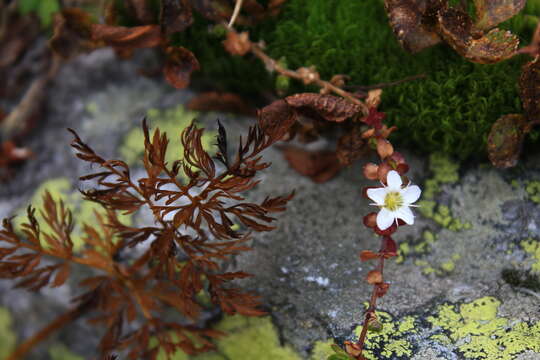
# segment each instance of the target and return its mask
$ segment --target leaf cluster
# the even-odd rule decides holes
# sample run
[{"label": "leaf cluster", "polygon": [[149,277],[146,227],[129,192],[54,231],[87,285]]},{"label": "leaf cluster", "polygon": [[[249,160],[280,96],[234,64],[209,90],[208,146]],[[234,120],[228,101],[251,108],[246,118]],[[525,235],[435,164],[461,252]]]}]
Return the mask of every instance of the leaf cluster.
[{"label": "leaf cluster", "polygon": [[[230,154],[227,133],[220,123],[217,143],[220,152],[213,159],[203,148],[201,141],[204,129],[199,129],[193,123],[182,132],[183,158],[170,164],[165,160],[169,142],[168,136],[156,128],[152,133],[143,121],[145,147],[144,162],[145,175],[135,180],[126,162],[102,158],[71,129],[74,138],[72,145],[78,158],[92,165],[95,171],[79,178],[94,185],[81,192],[85,200],[101,204],[106,212],[95,213],[96,224],[83,224],[84,248],[79,252],[73,252],[72,234],[75,220],[61,200],[55,201],[49,193],[45,193],[43,210],[39,214],[29,206],[26,220],[19,231],[13,227],[11,219],[5,219],[0,234],[0,277],[18,280],[16,285],[35,292],[46,286],[55,287],[65,284],[74,266],[86,266],[95,270],[95,275],[83,279],[79,285],[86,290],[72,300],[76,303],[76,317],[91,312],[90,323],[103,326],[106,331],[100,343],[100,352],[104,355],[113,350],[127,350],[130,359],[156,358],[160,347],[169,355],[178,350],[191,354],[212,349],[211,339],[223,334],[201,326],[200,317],[208,301],[226,313],[255,316],[263,314],[258,297],[231,285],[232,281],[251,276],[243,271],[229,272],[223,271],[223,262],[236,254],[250,250],[247,244],[251,232],[274,230],[272,214],[283,211],[293,194],[266,198],[259,203],[247,202],[242,193],[258,185],[257,174],[271,164],[262,161],[261,152],[279,139],[279,134],[265,133],[259,123],[251,127],[234,154]],[[151,212],[155,221],[151,226],[128,226],[120,220],[119,213],[130,214],[145,210]],[[166,309],[175,309],[176,316],[172,319],[162,317]],[[42,231],[40,223],[46,223],[51,230]],[[243,230],[232,230],[235,223],[240,223]],[[179,176],[184,171],[187,180]]]}]

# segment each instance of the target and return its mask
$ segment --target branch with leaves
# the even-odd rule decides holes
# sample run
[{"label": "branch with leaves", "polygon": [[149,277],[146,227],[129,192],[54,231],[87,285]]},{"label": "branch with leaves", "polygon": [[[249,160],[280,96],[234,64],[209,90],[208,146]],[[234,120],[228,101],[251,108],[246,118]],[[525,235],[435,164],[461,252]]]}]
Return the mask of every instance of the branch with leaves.
[{"label": "branch with leaves", "polygon": [[[72,145],[78,158],[93,165],[96,171],[81,177],[81,181],[92,181],[94,186],[82,192],[84,199],[101,204],[104,211],[95,213],[97,224],[83,224],[84,248],[79,252],[73,251],[72,232],[75,224],[71,213],[60,200],[54,200],[48,192],[44,198],[44,208],[39,214],[30,206],[20,232],[14,228],[10,219],[4,220],[0,236],[0,276],[20,281],[15,285],[35,292],[46,286],[57,287],[66,282],[74,265],[92,268],[97,274],[79,282],[86,290],[74,299],[77,305],[17,348],[9,359],[20,358],[54,331],[85,314],[95,314],[90,323],[104,326],[106,331],[100,343],[100,353],[104,356],[114,350],[127,350],[130,359],[156,358],[161,348],[168,356],[180,349],[189,355],[213,349],[212,339],[223,334],[197,325],[202,311],[209,306],[200,298],[206,296],[211,303],[226,313],[256,316],[263,314],[258,297],[230,285],[232,281],[252,276],[244,272],[223,272],[221,263],[236,254],[250,250],[246,245],[251,233],[274,230],[272,214],[283,211],[294,194],[267,198],[258,204],[245,201],[242,193],[256,186],[255,176],[271,164],[262,161],[261,153],[284,135],[261,121],[250,128],[245,139],[241,139],[234,157],[230,157],[226,131],[219,123],[218,152],[214,160],[203,148],[201,140],[204,131],[191,124],[182,132],[183,158],[169,165],[165,160],[169,142],[167,135],[157,129],[151,134],[145,122],[143,126],[145,143],[144,166],[147,175],[135,180],[127,164],[120,160],[108,160],[97,154],[71,129],[74,138]],[[124,224],[117,215],[136,213],[145,208],[153,214],[155,222],[152,226],[140,227]],[[176,311],[176,319],[164,319],[161,314],[170,307]],[[39,265],[45,257],[54,259],[53,265]],[[40,223],[46,223],[51,230],[42,232]],[[246,231],[232,229],[235,223],[241,224]],[[143,246],[143,253],[132,250],[136,246]],[[188,181],[181,180],[180,171],[187,175]]]}]

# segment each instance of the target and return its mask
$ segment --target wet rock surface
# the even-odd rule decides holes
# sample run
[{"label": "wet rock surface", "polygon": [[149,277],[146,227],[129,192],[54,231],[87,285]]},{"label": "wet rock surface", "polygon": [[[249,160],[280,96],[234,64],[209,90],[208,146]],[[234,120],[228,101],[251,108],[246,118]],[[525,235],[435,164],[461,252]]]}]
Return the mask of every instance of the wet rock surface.
[{"label": "wet rock surface", "polygon": [[[395,237],[400,245],[400,259],[387,261],[384,277],[391,283],[389,294],[379,302],[384,331],[369,335],[368,356],[375,359],[540,359],[540,296],[536,288],[502,276],[503,270],[536,279],[540,268],[540,204],[532,200],[528,185],[540,179],[540,154],[531,154],[523,167],[510,173],[485,166],[460,169],[457,181],[442,183],[435,196],[436,215],[425,216],[417,213],[415,226],[401,228]],[[241,285],[261,295],[283,342],[291,344],[300,358],[309,359],[318,341],[352,339],[360,321],[372,288],[363,280],[373,264],[359,262],[359,250],[377,250],[379,239],[362,225],[362,217],[373,209],[361,195],[362,187],[374,184],[362,179],[360,163],[344,171],[336,178],[324,184],[315,184],[289,168],[277,148],[266,150],[265,157],[274,164],[263,174],[261,184],[246,196],[255,200],[296,190],[296,195],[285,213],[278,215],[276,231],[254,235],[253,250],[235,258],[228,267],[253,273],[255,277],[242,281]],[[121,62],[109,50],[101,50],[66,65],[51,88],[47,121],[36,131],[29,145],[37,157],[26,164],[12,181],[0,187],[0,217],[8,216],[26,206],[40,184],[52,179],[68,179],[74,192],[80,185],[76,179],[89,169],[75,158],[69,146],[71,137],[65,128],[72,127],[99,153],[106,157],[118,157],[126,133],[137,126],[149,108],[165,109],[186,103],[193,93],[173,90],[159,78],[145,78],[136,73],[140,67],[151,67],[154,60],[149,54],[139,53],[135,61]],[[0,305],[10,310],[17,339],[25,339],[70,306],[69,299],[79,293],[74,279],[58,289],[45,289],[36,295],[10,287],[14,284],[6,280],[0,281]],[[32,359],[49,359],[48,347],[60,342],[85,358],[93,357],[101,332],[81,319],[52,337],[32,354]],[[219,117],[233,139],[246,130],[252,119],[223,114],[199,114],[199,121],[211,130],[216,130],[215,119]],[[411,165],[410,178],[422,186],[434,176],[429,158],[404,151]],[[456,219],[467,226],[449,229]]]}]

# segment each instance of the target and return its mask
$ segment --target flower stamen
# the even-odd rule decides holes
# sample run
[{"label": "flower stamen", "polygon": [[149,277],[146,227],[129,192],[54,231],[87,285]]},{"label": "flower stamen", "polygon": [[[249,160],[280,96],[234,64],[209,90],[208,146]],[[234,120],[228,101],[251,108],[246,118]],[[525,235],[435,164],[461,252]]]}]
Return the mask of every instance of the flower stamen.
[{"label": "flower stamen", "polygon": [[403,198],[399,192],[390,192],[386,194],[384,201],[384,207],[391,211],[395,211],[400,208],[403,204]]}]

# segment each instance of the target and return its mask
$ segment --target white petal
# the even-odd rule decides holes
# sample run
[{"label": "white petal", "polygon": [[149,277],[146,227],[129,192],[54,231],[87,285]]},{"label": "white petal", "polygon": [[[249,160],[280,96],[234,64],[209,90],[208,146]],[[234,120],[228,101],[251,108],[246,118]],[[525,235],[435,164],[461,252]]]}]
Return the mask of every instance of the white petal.
[{"label": "white petal", "polygon": [[406,223],[411,226],[414,222],[414,215],[411,210],[408,206],[403,206],[395,212],[395,216],[400,219],[402,219]]},{"label": "white petal", "polygon": [[387,192],[386,188],[372,188],[367,190],[367,196],[377,204],[379,205],[383,205],[384,204],[384,200],[387,193]]},{"label": "white petal", "polygon": [[392,170],[388,172],[387,177],[387,181],[388,187],[394,190],[398,190],[401,188],[402,182],[401,177],[397,171],[393,170]]},{"label": "white petal", "polygon": [[388,210],[383,208],[378,212],[376,220],[377,226],[380,230],[384,230],[390,227],[394,221],[394,218],[393,213]]},{"label": "white petal", "polygon": [[419,198],[421,194],[421,190],[418,186],[414,185],[412,185],[402,190],[401,195],[402,195],[404,200],[406,204],[411,204],[417,201]]}]

